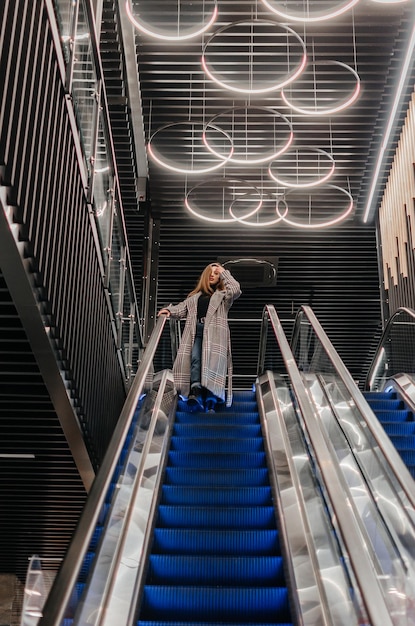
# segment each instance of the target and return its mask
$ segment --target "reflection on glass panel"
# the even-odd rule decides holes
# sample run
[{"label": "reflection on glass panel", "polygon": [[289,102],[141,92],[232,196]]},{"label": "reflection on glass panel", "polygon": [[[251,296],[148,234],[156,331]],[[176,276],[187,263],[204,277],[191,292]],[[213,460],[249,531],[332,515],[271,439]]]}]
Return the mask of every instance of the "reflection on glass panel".
[{"label": "reflection on glass panel", "polygon": [[76,0],[55,0],[55,11],[60,30],[63,50],[66,63],[69,63],[70,59],[71,46],[71,42],[73,35],[72,30],[74,22],[74,18],[77,2]]},{"label": "reflection on glass panel", "polygon": [[[99,121],[98,140],[95,160],[94,177],[94,188],[93,200],[96,219],[102,249],[106,252],[110,244],[111,214],[112,206],[112,192],[114,184],[113,175],[108,158],[106,138],[105,137],[102,118],[101,115]],[[104,262],[107,263],[107,254],[104,253]]]},{"label": "reflection on glass panel", "polygon": [[79,8],[79,12],[75,39],[74,44],[74,58],[72,92],[73,100],[80,130],[80,135],[83,147],[87,165],[89,168],[94,146],[94,115],[96,103],[97,83],[93,60],[91,45],[91,40],[83,2],[81,2]]},{"label": "reflection on glass panel", "polygon": [[121,267],[122,241],[118,219],[115,212],[115,218],[113,224],[111,247],[111,255],[109,269],[109,287],[113,309],[117,314],[120,306]]}]

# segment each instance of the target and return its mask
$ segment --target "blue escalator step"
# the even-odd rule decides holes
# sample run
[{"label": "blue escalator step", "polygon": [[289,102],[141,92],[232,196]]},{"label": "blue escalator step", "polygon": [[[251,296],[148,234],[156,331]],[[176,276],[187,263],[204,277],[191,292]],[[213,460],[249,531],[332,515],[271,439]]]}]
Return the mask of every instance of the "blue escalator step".
[{"label": "blue escalator step", "polygon": [[196,424],[178,424],[176,423],[173,430],[173,436],[186,437],[206,438],[217,437],[226,438],[230,437],[235,438],[252,438],[261,436],[261,429],[259,424],[249,425],[227,425],[222,423],[218,424],[194,423]]},{"label": "blue escalator step", "polygon": [[154,553],[176,554],[183,553],[187,554],[220,555],[280,555],[280,548],[278,531],[274,528],[270,530],[248,530],[240,529],[236,530],[188,529],[156,528],[154,532],[153,549]]},{"label": "blue escalator step", "polygon": [[271,493],[271,489],[269,486],[257,487],[237,487],[233,485],[229,487],[210,487],[209,489],[198,487],[164,485],[162,488],[162,503],[169,505],[180,505],[233,506],[263,506],[272,504]]},{"label": "blue escalator step", "polygon": [[285,582],[282,558],[278,556],[247,557],[225,556],[155,555],[151,555],[148,582],[153,585],[174,585],[186,586],[209,585],[220,586],[225,585],[234,587],[239,586],[284,586]]},{"label": "blue escalator step", "polygon": [[415,450],[415,435],[391,435],[390,438],[393,443],[398,450]]},{"label": "blue escalator step", "polygon": [[415,450],[414,450],[405,449],[400,452],[402,458],[407,465],[415,465]]},{"label": "blue escalator step", "polygon": [[374,391],[372,392],[364,392],[364,397],[368,400],[393,400],[397,399],[397,395],[396,392],[391,391],[387,392],[378,392]]},{"label": "blue escalator step", "polygon": [[214,454],[219,452],[234,453],[257,452],[263,450],[263,443],[261,438],[240,439],[215,437],[205,438],[187,438],[173,436],[171,439],[171,450],[176,451],[208,452]]},{"label": "blue escalator step", "polygon": [[273,507],[270,506],[250,508],[246,507],[208,507],[186,506],[172,506],[160,505],[158,510],[159,514],[157,526],[173,528],[239,528],[250,529],[259,528],[268,529],[272,528],[275,523],[275,515]]},{"label": "blue escalator step", "polygon": [[[149,621],[145,620],[140,620],[137,624],[137,626],[224,626],[224,622],[195,622],[193,619],[191,624],[188,622],[169,622],[161,621],[154,622],[153,620]],[[237,626],[293,626],[292,622],[269,622],[265,623],[251,622],[245,622],[239,621]],[[63,626],[67,626],[64,623]]]},{"label": "blue escalator step", "polygon": [[265,455],[264,451],[256,452],[239,453],[227,454],[223,452],[217,452],[213,455],[205,455],[198,452],[186,451],[178,451],[170,450],[168,457],[169,466],[174,467],[204,468],[217,469],[229,469],[260,468],[265,466]]},{"label": "blue escalator step", "polygon": [[225,413],[218,415],[217,413],[211,414],[206,414],[202,416],[192,413],[177,410],[175,424],[218,424],[218,422],[223,425],[229,425],[234,424],[243,425],[258,424],[258,412],[246,412],[241,414],[237,413]]},{"label": "blue escalator step", "polygon": [[403,409],[399,410],[378,410],[374,411],[376,415],[381,423],[392,422],[403,422],[412,420],[412,414],[410,411]]},{"label": "blue escalator step", "polygon": [[95,557],[95,552],[87,552],[84,559],[79,575],[79,581],[83,583],[85,583],[87,579],[90,569],[92,563]]},{"label": "blue escalator step", "polygon": [[263,621],[270,620],[274,622],[277,615],[281,621],[290,622],[290,616],[287,589],[278,587],[262,588],[202,587],[158,586],[146,585],[144,591],[141,618],[185,620],[189,623],[190,620],[210,621],[217,620],[238,624],[242,621]]},{"label": "blue escalator step", "polygon": [[234,467],[229,463],[230,469],[222,466],[222,463],[216,463],[214,459],[210,461],[211,468],[203,466],[199,468],[194,466],[176,467],[167,467],[165,474],[165,485],[200,486],[263,486],[268,484],[268,472],[266,468],[262,466],[247,469],[243,467]]},{"label": "blue escalator step", "polygon": [[389,436],[394,435],[408,436],[409,435],[415,435],[415,422],[385,422],[383,425],[384,429]]},{"label": "blue escalator step", "polygon": [[368,399],[366,398],[370,406],[371,406],[374,411],[385,409],[383,410],[398,410],[403,408],[404,404],[401,400],[397,399],[390,400],[374,399]]}]

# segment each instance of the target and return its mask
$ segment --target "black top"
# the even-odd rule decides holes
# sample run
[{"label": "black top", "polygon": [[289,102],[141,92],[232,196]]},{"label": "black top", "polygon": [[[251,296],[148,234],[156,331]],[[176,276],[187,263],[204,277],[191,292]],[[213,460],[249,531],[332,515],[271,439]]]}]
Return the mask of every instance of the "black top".
[{"label": "black top", "polygon": [[207,312],[210,300],[211,294],[208,294],[202,293],[198,299],[197,310],[197,316],[198,320],[202,319],[202,318],[206,317]]}]

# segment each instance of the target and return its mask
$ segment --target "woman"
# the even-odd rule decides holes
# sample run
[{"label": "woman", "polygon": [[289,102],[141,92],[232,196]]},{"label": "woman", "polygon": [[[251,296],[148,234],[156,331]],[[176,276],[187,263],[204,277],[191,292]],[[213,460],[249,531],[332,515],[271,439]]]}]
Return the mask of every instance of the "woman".
[{"label": "woman", "polygon": [[183,335],[173,367],[173,373],[176,389],[184,397],[188,397],[188,405],[193,408],[205,408],[213,413],[216,403],[225,401],[225,390],[226,378],[228,374],[228,384],[227,407],[232,404],[232,369],[230,335],[228,323],[228,312],[234,300],[241,295],[240,285],[224,267],[217,263],[212,263],[207,266],[202,273],[195,288],[184,301],[176,305],[171,305],[160,310],[158,315],[165,314],[176,319],[186,318]]}]

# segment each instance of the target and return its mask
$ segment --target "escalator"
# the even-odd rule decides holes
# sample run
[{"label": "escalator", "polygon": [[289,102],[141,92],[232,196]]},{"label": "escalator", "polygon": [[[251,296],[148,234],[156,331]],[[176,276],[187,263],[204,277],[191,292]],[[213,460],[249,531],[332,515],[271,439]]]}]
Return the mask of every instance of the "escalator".
[{"label": "escalator", "polygon": [[364,392],[364,396],[397,450],[412,476],[415,480],[415,427],[414,414],[405,404],[396,391],[371,392]]},{"label": "escalator", "polygon": [[175,420],[157,517],[147,576],[145,581],[138,626],[167,626],[202,623],[206,626],[222,623],[273,626],[292,623],[278,533],[259,418],[254,393],[236,392],[232,408],[221,408],[214,414],[188,412],[185,404],[180,400]]},{"label": "escalator", "polygon": [[[287,367],[288,379],[265,370],[260,364],[255,396],[252,391],[236,391],[232,408],[219,407],[217,413],[191,413],[172,388],[171,371],[160,372],[158,383],[148,395],[135,427],[133,417],[153,358],[159,337],[153,336],[118,425],[118,429],[90,495],[76,535],[47,602],[40,626],[92,624],[96,626],[203,626],[234,624],[241,626],[286,626],[290,624],[352,626],[368,623],[385,626],[395,624],[393,615],[401,616],[406,609],[395,589],[405,577],[405,560],[396,551],[399,543],[412,550],[411,520],[401,522],[397,533],[387,530],[389,511],[378,508],[376,490],[384,481],[383,464],[369,475],[364,468],[373,466],[370,441],[365,449],[357,429],[361,404],[357,394],[351,402],[345,392],[355,386],[348,373],[334,376],[325,348],[312,334],[311,323],[299,322],[304,330],[298,362],[308,373],[299,371],[274,309],[267,306],[274,333]],[[119,477],[116,472],[128,433],[132,433],[128,456]],[[92,551],[97,523],[104,528],[95,559]],[[103,497],[111,487],[110,476],[116,489],[110,506]],[[331,436],[334,426],[342,434],[335,444]],[[164,321],[160,319],[155,330],[161,335]],[[356,413],[353,424],[345,410]],[[394,479],[388,479],[388,490],[394,489]],[[82,562],[83,581],[78,577]],[[110,515],[104,524],[102,512]],[[355,479],[363,471],[359,486]]]}]

